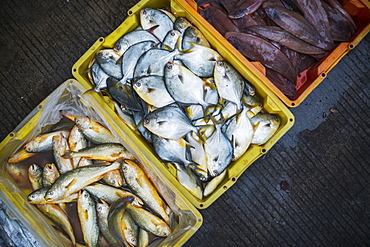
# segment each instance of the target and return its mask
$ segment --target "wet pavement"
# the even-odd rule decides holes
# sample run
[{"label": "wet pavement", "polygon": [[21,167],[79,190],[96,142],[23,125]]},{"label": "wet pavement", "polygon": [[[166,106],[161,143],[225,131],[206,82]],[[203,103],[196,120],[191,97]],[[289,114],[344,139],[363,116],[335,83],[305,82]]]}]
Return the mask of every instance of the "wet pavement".
[{"label": "wet pavement", "polygon": [[[295,117],[295,125],[278,142],[269,152],[253,163],[231,188],[208,208],[200,211],[204,218],[202,226],[184,246],[370,246],[370,128],[370,35],[367,35],[355,49],[351,50],[327,76],[325,80],[314,90],[300,106],[291,109]],[[0,39],[1,43],[0,76],[0,117],[1,121],[0,140],[10,132],[45,98],[64,81],[72,77],[71,68],[80,56],[100,37],[108,36],[127,16],[126,12],[136,1],[84,1],[16,1],[2,1],[0,11]],[[20,230],[16,221],[4,214],[6,205],[0,203],[0,245],[32,246],[37,244],[27,230]]]}]

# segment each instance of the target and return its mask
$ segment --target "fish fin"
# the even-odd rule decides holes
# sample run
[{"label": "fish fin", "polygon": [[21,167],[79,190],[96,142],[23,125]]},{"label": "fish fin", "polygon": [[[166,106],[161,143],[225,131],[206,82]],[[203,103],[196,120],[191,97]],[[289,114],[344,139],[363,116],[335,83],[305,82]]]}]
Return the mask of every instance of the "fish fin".
[{"label": "fish fin", "polygon": [[123,59],[123,55],[122,57],[121,55],[119,59],[117,59],[116,64],[117,65],[122,64]]},{"label": "fish fin", "polygon": [[74,152],[70,151],[65,151],[65,153],[61,156],[64,158],[68,158],[66,159],[71,158],[72,158],[72,153]]},{"label": "fish fin", "polygon": [[165,50],[172,51],[173,50],[170,46],[166,44],[162,44],[162,46]]},{"label": "fish fin", "polygon": [[181,82],[182,83],[184,84],[184,79],[182,75],[180,74],[177,75],[179,79]]},{"label": "fish fin", "polygon": [[71,180],[65,187],[68,189],[72,186],[77,182],[77,178],[76,180],[75,178]]}]

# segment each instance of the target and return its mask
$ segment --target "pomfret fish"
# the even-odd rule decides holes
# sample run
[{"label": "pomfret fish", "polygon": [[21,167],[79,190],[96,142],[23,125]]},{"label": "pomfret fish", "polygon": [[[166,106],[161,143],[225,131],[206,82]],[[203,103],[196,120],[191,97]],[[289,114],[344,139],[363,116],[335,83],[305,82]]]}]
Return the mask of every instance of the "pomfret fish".
[{"label": "pomfret fish", "polygon": [[127,80],[131,80],[133,78],[134,74],[135,67],[140,57],[141,56],[150,49],[155,48],[153,47],[157,44],[155,42],[151,41],[144,41],[131,45],[127,50],[122,56],[122,69],[123,77],[120,81],[120,83],[127,83]]},{"label": "pomfret fish", "polygon": [[227,172],[227,170],[226,170],[219,175],[215,177],[205,185],[203,193],[205,198],[206,197],[209,196],[217,187],[222,181],[226,176]]},{"label": "pomfret fish", "polygon": [[109,204],[111,204],[115,201],[121,197],[129,196],[133,196],[135,199],[133,203],[138,205],[142,205],[144,204],[141,199],[130,192],[117,188],[111,187],[113,186],[106,185],[99,183],[94,183],[89,185],[84,188],[86,190],[91,194],[98,198],[102,199],[103,200]]},{"label": "pomfret fish", "polygon": [[250,145],[254,134],[254,130],[251,122],[248,115],[248,109],[243,107],[243,110],[239,113],[225,122],[222,127],[223,132],[231,142],[233,146],[233,160],[237,160],[240,156],[244,154]]},{"label": "pomfret fish", "polygon": [[36,190],[42,187],[42,178],[43,170],[39,165],[35,164],[31,164],[28,169],[28,177],[30,181],[32,189],[35,190]]},{"label": "pomfret fish", "polygon": [[119,143],[119,142],[110,131],[110,130],[98,122],[88,117],[77,117],[69,115],[63,115],[75,122],[78,127],[78,128],[88,140],[96,144],[111,143]]},{"label": "pomfret fish", "polygon": [[125,198],[118,199],[124,201],[124,206],[127,211],[131,214],[134,220],[139,227],[157,236],[162,237],[168,237],[172,232],[168,224],[158,217],[146,210],[141,207],[134,205],[130,202],[133,199],[130,197],[125,197]]},{"label": "pomfret fish", "polygon": [[182,35],[188,27],[192,26],[192,24],[184,17],[178,17],[174,22],[174,29],[178,30]]},{"label": "pomfret fish", "polygon": [[159,76],[151,75],[153,76],[146,76],[139,79],[134,82],[132,86],[139,96],[141,98],[147,103],[154,106],[159,108],[166,106],[175,102],[171,95],[168,93],[163,77]]},{"label": "pomfret fish", "polygon": [[43,187],[50,187],[60,175],[60,174],[55,164],[53,163],[49,163],[44,166],[42,176],[42,181]]},{"label": "pomfret fish", "polygon": [[197,131],[197,128],[191,124],[190,120],[187,117],[178,107],[167,106],[165,107],[159,108],[150,113],[145,116],[144,121],[144,125],[148,130],[157,135],[164,138],[171,139],[178,139],[182,137],[186,134],[191,131]]},{"label": "pomfret fish", "polygon": [[14,154],[8,159],[8,163],[12,163],[11,164],[20,162],[36,155],[38,153],[35,153],[29,152],[24,149],[21,149]]},{"label": "pomfret fish", "polygon": [[161,48],[166,50],[173,51],[176,47],[177,42],[180,36],[182,35],[180,31],[176,30],[172,30],[168,32],[168,33],[165,37],[162,43],[161,44]]},{"label": "pomfret fish", "polygon": [[191,44],[191,49],[175,56],[175,59],[181,60],[185,66],[189,69],[195,74],[200,77],[204,77],[208,78],[213,76],[214,67],[216,62],[217,61],[222,59],[218,52],[217,52],[211,48],[193,43],[189,43]]},{"label": "pomfret fish", "polygon": [[54,204],[40,204],[36,206],[40,211],[50,219],[57,225],[63,229],[63,230],[68,236],[71,241],[73,246],[75,246],[76,242],[72,226],[69,220],[69,219],[65,213],[58,205]]},{"label": "pomfret fish", "polygon": [[165,222],[169,223],[170,219],[165,209],[167,207],[165,203],[159,195],[152,183],[142,169],[134,162],[129,160],[125,160],[122,164],[122,170],[126,181],[128,185],[131,189],[134,194],[141,198],[146,205],[152,210],[165,220]]},{"label": "pomfret fish", "polygon": [[59,130],[61,131],[56,131],[39,135],[27,143],[25,144],[24,149],[28,152],[43,152],[50,151],[53,149],[52,144],[52,137],[61,133],[63,134],[63,136],[67,138],[69,135],[69,131],[67,130]]},{"label": "pomfret fish", "polygon": [[209,104],[205,100],[205,95],[204,86],[205,82],[184,66],[179,65],[172,62],[168,62],[165,67],[165,84],[168,91],[171,96],[178,102],[186,104],[199,104],[203,106],[203,109],[206,109]]},{"label": "pomfret fish", "polygon": [[153,28],[154,26],[158,26],[152,30],[152,33],[161,41],[163,41],[167,33],[173,29],[173,22],[169,16],[161,10],[152,8],[145,7],[141,9],[140,14],[140,23],[144,30],[147,30]]},{"label": "pomfret fish", "polygon": [[96,212],[96,206],[95,202],[89,193],[85,190],[81,190],[78,195],[77,203],[77,207],[78,215],[81,226],[84,241],[86,246],[93,247],[98,245],[99,231],[98,220]]},{"label": "pomfret fish", "polygon": [[114,107],[115,111],[120,118],[133,130],[135,131],[136,129],[136,125],[134,120],[133,115],[131,111],[126,109],[125,108],[120,106],[115,100],[114,103]]},{"label": "pomfret fish", "polygon": [[268,141],[272,135],[276,132],[280,125],[280,121],[279,116],[266,113],[260,113],[255,116],[255,117],[251,118],[251,122],[254,128],[254,132],[253,138],[251,143],[254,144],[261,145]]},{"label": "pomfret fish", "polygon": [[158,45],[159,41],[151,32],[150,34],[150,30],[134,30],[124,35],[119,39],[117,41],[114,46],[114,51],[120,56],[121,56],[125,53],[128,48],[137,43],[139,43],[145,41],[149,41],[153,42]]},{"label": "pomfret fish", "polygon": [[174,164],[175,166],[177,171],[176,175],[176,179],[194,196],[200,200],[202,200],[203,196],[203,193],[201,183],[198,177],[194,174],[190,168],[190,167],[184,168],[181,164],[175,163]]},{"label": "pomfret fish", "polygon": [[138,97],[136,93],[132,88],[130,83],[120,83],[120,81],[112,77],[109,77],[107,81],[107,87],[108,91],[112,98],[122,105],[126,108],[133,111],[142,111],[141,99]]},{"label": "pomfret fish", "polygon": [[189,43],[193,43],[201,45],[208,47],[210,47],[210,45],[206,38],[204,36],[198,29],[193,26],[189,26],[185,31],[182,37],[182,49],[184,50],[188,50],[192,48],[192,45]]},{"label": "pomfret fish", "polygon": [[244,79],[237,70],[233,68],[230,64],[225,61],[220,60],[216,62],[214,73],[214,77],[218,92],[221,98],[228,100],[236,104],[240,111],[242,107],[241,100],[244,89]]},{"label": "pomfret fish", "polygon": [[178,50],[176,49],[173,51],[164,50],[160,49],[150,49],[140,57],[135,68],[134,77],[136,79],[145,76],[151,75],[164,76],[164,70],[165,66],[168,61],[172,61],[175,55],[178,54]]},{"label": "pomfret fish", "polygon": [[74,168],[72,159],[64,157],[63,156],[69,148],[67,140],[61,133],[58,135],[56,135],[52,137],[53,147],[53,153],[56,164],[58,171],[62,174]]},{"label": "pomfret fish", "polygon": [[207,163],[207,157],[203,146],[203,142],[199,137],[197,133],[192,132],[187,134],[186,139],[190,144],[191,146],[189,149],[191,156],[192,161],[197,165],[193,167],[194,172],[198,175],[201,181],[207,181],[209,178]]},{"label": "pomfret fish", "polygon": [[59,200],[68,196],[78,191],[86,186],[95,182],[99,180],[109,171],[119,169],[121,166],[121,160],[115,162],[108,166],[84,167],[74,169],[63,174],[57,179],[46,194],[45,198],[49,201],[54,201]]},{"label": "pomfret fish", "polygon": [[204,147],[207,157],[207,165],[209,172],[212,177],[215,177],[222,173],[232,160],[233,154],[233,148],[231,143],[229,140],[221,130],[221,126],[218,124],[216,124],[216,129],[213,133],[204,143]]},{"label": "pomfret fish", "polygon": [[120,56],[115,53],[113,49],[104,49],[99,51],[95,54],[96,63],[97,62],[98,63],[105,73],[117,79],[121,79],[123,75],[121,65],[118,60],[119,60]]},{"label": "pomfret fish", "polygon": [[152,143],[152,135],[153,135],[146,127],[145,128],[143,123],[144,119],[144,113],[140,112],[137,112],[134,116],[135,123],[137,127],[137,129],[140,133],[145,139],[147,141],[150,143]]},{"label": "pomfret fish", "polygon": [[107,79],[110,75],[107,74],[95,60],[90,68],[91,78],[91,79],[95,86],[94,85],[93,91],[98,92],[100,92],[100,90],[106,88],[107,85],[106,82]]},{"label": "pomfret fish", "polygon": [[91,159],[109,161],[115,161],[120,158],[129,159],[134,159],[134,158],[130,152],[122,145],[117,143],[109,143],[107,144],[102,144],[84,149],[76,152],[67,152],[62,156],[66,157],[71,158],[81,157]]},{"label": "pomfret fish", "polygon": [[192,163],[189,159],[188,161],[187,152],[187,148],[185,143],[183,139],[177,140],[167,139],[159,137],[155,135],[153,135],[153,142],[152,144],[155,151],[161,159],[165,161],[172,162],[180,163],[186,166],[187,166]]},{"label": "pomfret fish", "polygon": [[107,241],[110,246],[118,247],[120,245],[119,242],[114,236],[109,229],[108,224],[108,216],[110,207],[104,200],[100,200],[100,201],[96,203],[96,208],[99,228],[102,234]]}]

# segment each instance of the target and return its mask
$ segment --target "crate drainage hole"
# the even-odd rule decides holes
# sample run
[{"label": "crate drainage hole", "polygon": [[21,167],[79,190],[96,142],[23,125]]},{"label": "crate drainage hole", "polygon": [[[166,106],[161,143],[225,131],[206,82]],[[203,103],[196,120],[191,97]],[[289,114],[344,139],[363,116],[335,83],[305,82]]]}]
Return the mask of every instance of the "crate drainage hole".
[{"label": "crate drainage hole", "polygon": [[289,121],[292,122],[293,122],[293,118],[290,118]]},{"label": "crate drainage hole", "polygon": [[104,41],[104,38],[100,38],[99,41],[102,42]]},{"label": "crate drainage hole", "polygon": [[128,15],[132,15],[134,13],[131,11],[132,10],[128,11]]},{"label": "crate drainage hole", "polygon": [[44,107],[41,105],[39,105],[38,108],[40,110]]},{"label": "crate drainage hole", "polygon": [[322,77],[326,77],[326,73],[322,73],[321,75]]},{"label": "crate drainage hole", "polygon": [[199,222],[203,221],[201,219],[197,219],[198,223]]},{"label": "crate drainage hole", "polygon": [[261,150],[262,153],[266,153],[266,149],[264,148],[262,149]]},{"label": "crate drainage hole", "polygon": [[74,67],[73,72],[76,72],[78,70],[75,68]]},{"label": "crate drainage hole", "polygon": [[9,135],[10,137],[14,137],[14,133],[10,133]]},{"label": "crate drainage hole", "polygon": [[295,103],[290,104],[293,106],[295,106]]},{"label": "crate drainage hole", "polygon": [[237,180],[236,177],[232,177],[231,180],[234,182]]},{"label": "crate drainage hole", "polygon": [[351,43],[349,46],[350,49],[353,49],[354,47],[353,43],[352,45]]},{"label": "crate drainage hole", "polygon": [[228,187],[227,186],[223,186],[223,189],[227,190]]},{"label": "crate drainage hole", "polygon": [[203,204],[198,205],[201,207],[203,207]]}]

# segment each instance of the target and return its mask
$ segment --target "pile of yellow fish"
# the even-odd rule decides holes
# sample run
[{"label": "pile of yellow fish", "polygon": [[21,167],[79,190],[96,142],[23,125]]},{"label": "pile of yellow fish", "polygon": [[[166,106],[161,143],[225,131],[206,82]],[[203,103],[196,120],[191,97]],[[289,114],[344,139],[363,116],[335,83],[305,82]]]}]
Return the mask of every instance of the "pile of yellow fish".
[{"label": "pile of yellow fish", "polygon": [[276,131],[280,125],[280,118],[264,111],[261,101],[256,97],[254,88],[238,71],[215,50],[211,46],[203,34],[184,17],[176,17],[164,9],[143,8],[140,12],[140,25],[134,30],[125,34],[116,41],[114,48],[101,50],[97,52],[89,67],[89,77],[94,86],[94,91],[106,90],[117,105],[116,109],[121,117],[131,128],[140,133],[152,146],[156,154],[165,162],[174,166],[176,170],[176,179],[199,200],[210,195],[225,177],[228,165],[242,156],[251,145],[263,145]]},{"label": "pile of yellow fish", "polygon": [[[41,164],[32,163],[28,165],[28,177],[32,191],[28,196],[28,201],[33,204],[67,235],[74,246],[79,242],[83,241],[86,246],[147,246],[156,238],[169,236],[172,232],[169,225],[174,220],[170,209],[166,204],[142,169],[140,164],[124,147],[106,127],[88,117],[80,117],[64,114],[65,118],[50,132],[40,134],[27,143],[16,153],[9,158],[8,162],[12,164],[19,163],[38,156]],[[77,211],[79,224],[71,224],[77,221],[70,217],[77,217],[75,212],[70,211]],[[83,237],[74,235],[80,231]],[[15,174],[8,170],[11,176]]]}]

